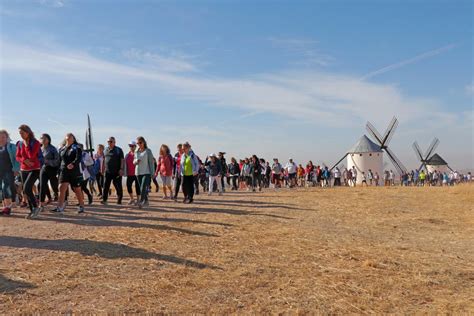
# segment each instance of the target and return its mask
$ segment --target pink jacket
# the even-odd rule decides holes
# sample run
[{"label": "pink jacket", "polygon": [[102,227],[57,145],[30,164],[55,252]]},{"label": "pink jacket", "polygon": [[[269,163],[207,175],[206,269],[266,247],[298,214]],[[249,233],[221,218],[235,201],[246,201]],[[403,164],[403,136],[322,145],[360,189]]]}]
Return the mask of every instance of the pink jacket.
[{"label": "pink jacket", "polygon": [[163,176],[172,176],[173,163],[173,159],[171,155],[167,154],[169,155],[164,156],[160,156],[158,161],[156,175],[160,174]]}]

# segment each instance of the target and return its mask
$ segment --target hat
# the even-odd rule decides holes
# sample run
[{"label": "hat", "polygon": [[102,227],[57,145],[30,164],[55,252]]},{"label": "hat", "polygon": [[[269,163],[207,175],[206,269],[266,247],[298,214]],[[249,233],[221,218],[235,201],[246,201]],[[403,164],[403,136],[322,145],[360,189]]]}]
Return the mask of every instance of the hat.
[{"label": "hat", "polygon": [[211,157],[217,157],[216,154],[212,153],[208,156]]},{"label": "hat", "polygon": [[129,142],[129,146],[136,146],[137,142],[136,144],[136,141],[132,140]]},{"label": "hat", "polygon": [[223,152],[219,152],[219,155],[225,155],[227,153]]}]

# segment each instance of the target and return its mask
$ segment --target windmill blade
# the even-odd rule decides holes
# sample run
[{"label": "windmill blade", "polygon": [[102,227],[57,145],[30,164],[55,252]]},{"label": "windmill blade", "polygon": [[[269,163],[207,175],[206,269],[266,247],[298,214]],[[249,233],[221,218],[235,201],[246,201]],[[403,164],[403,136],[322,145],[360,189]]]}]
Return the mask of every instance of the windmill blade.
[{"label": "windmill blade", "polygon": [[348,154],[347,152],[337,163],[333,165],[333,167],[329,169],[331,171],[336,167],[345,159]]},{"label": "windmill blade", "polygon": [[417,142],[415,141],[412,146],[417,156],[417,158],[421,161],[423,161],[424,160],[422,154],[421,150]]},{"label": "windmill blade", "polygon": [[439,143],[439,139],[435,137],[428,148],[425,154],[425,160],[429,159],[432,154],[433,154]]},{"label": "windmill blade", "polygon": [[373,125],[369,122],[367,122],[366,127],[366,129],[378,143],[380,146],[382,143],[382,136],[381,138],[380,134]]},{"label": "windmill blade", "polygon": [[393,116],[392,120],[387,128],[387,129],[385,132],[383,141],[382,146],[387,146],[392,138],[398,125],[398,121],[395,116],[394,118]]},{"label": "windmill blade", "polygon": [[385,148],[385,150],[393,164],[400,174],[401,174],[407,171],[405,167],[401,162],[389,148]]},{"label": "windmill blade", "polygon": [[88,128],[87,126],[86,137],[86,144],[87,144],[86,148],[89,153],[90,151],[91,157],[93,154],[94,148],[93,141],[91,123],[89,114],[87,114]]},{"label": "windmill blade", "polygon": [[422,163],[418,169],[418,171],[421,171],[424,166],[425,171],[426,170],[427,170],[426,164],[427,163],[423,162]]}]

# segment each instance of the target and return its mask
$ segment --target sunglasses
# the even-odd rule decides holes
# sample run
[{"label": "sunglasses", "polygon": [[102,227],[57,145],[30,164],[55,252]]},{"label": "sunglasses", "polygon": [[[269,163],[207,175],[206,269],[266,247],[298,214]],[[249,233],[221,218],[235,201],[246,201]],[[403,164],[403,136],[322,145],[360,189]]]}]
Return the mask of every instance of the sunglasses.
[{"label": "sunglasses", "polygon": [[143,144],[143,142],[137,142],[137,144]]},{"label": "sunglasses", "polygon": [[110,140],[106,141],[109,143],[114,143],[114,141]]}]

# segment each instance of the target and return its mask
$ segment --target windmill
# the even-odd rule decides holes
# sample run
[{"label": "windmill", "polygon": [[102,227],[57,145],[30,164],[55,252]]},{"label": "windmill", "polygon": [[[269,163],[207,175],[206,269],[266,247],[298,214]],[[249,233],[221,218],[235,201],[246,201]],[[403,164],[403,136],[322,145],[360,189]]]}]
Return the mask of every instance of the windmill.
[{"label": "windmill", "polygon": [[394,133],[398,125],[398,121],[396,117],[393,117],[386,130],[382,138],[382,136],[373,125],[368,121],[366,125],[366,129],[380,147],[386,153],[399,174],[402,174],[406,172],[406,168],[390,149],[389,150],[388,145],[393,136]]},{"label": "windmill", "polygon": [[412,146],[414,150],[417,157],[421,163],[420,167],[417,169],[420,170],[423,168],[427,171],[426,164],[428,160],[434,152],[434,151],[437,147],[439,143],[439,139],[435,137],[429,146],[424,155],[422,153],[421,149],[418,144],[416,140]]},{"label": "windmill", "polygon": [[440,169],[438,168],[445,169],[440,166],[444,166],[452,171],[452,170],[449,166],[438,154],[434,153],[435,150],[439,144],[439,139],[435,137],[429,146],[424,155],[423,155],[420,147],[416,140],[412,146],[418,159],[420,160],[421,164],[418,170],[420,170],[423,168],[428,172],[433,171],[430,169]]},{"label": "windmill", "polygon": [[91,157],[93,156],[94,149],[93,138],[92,134],[91,123],[89,114],[87,114],[87,118],[88,126],[86,130],[86,138],[85,136],[86,142],[85,151],[89,153],[90,153]]}]

